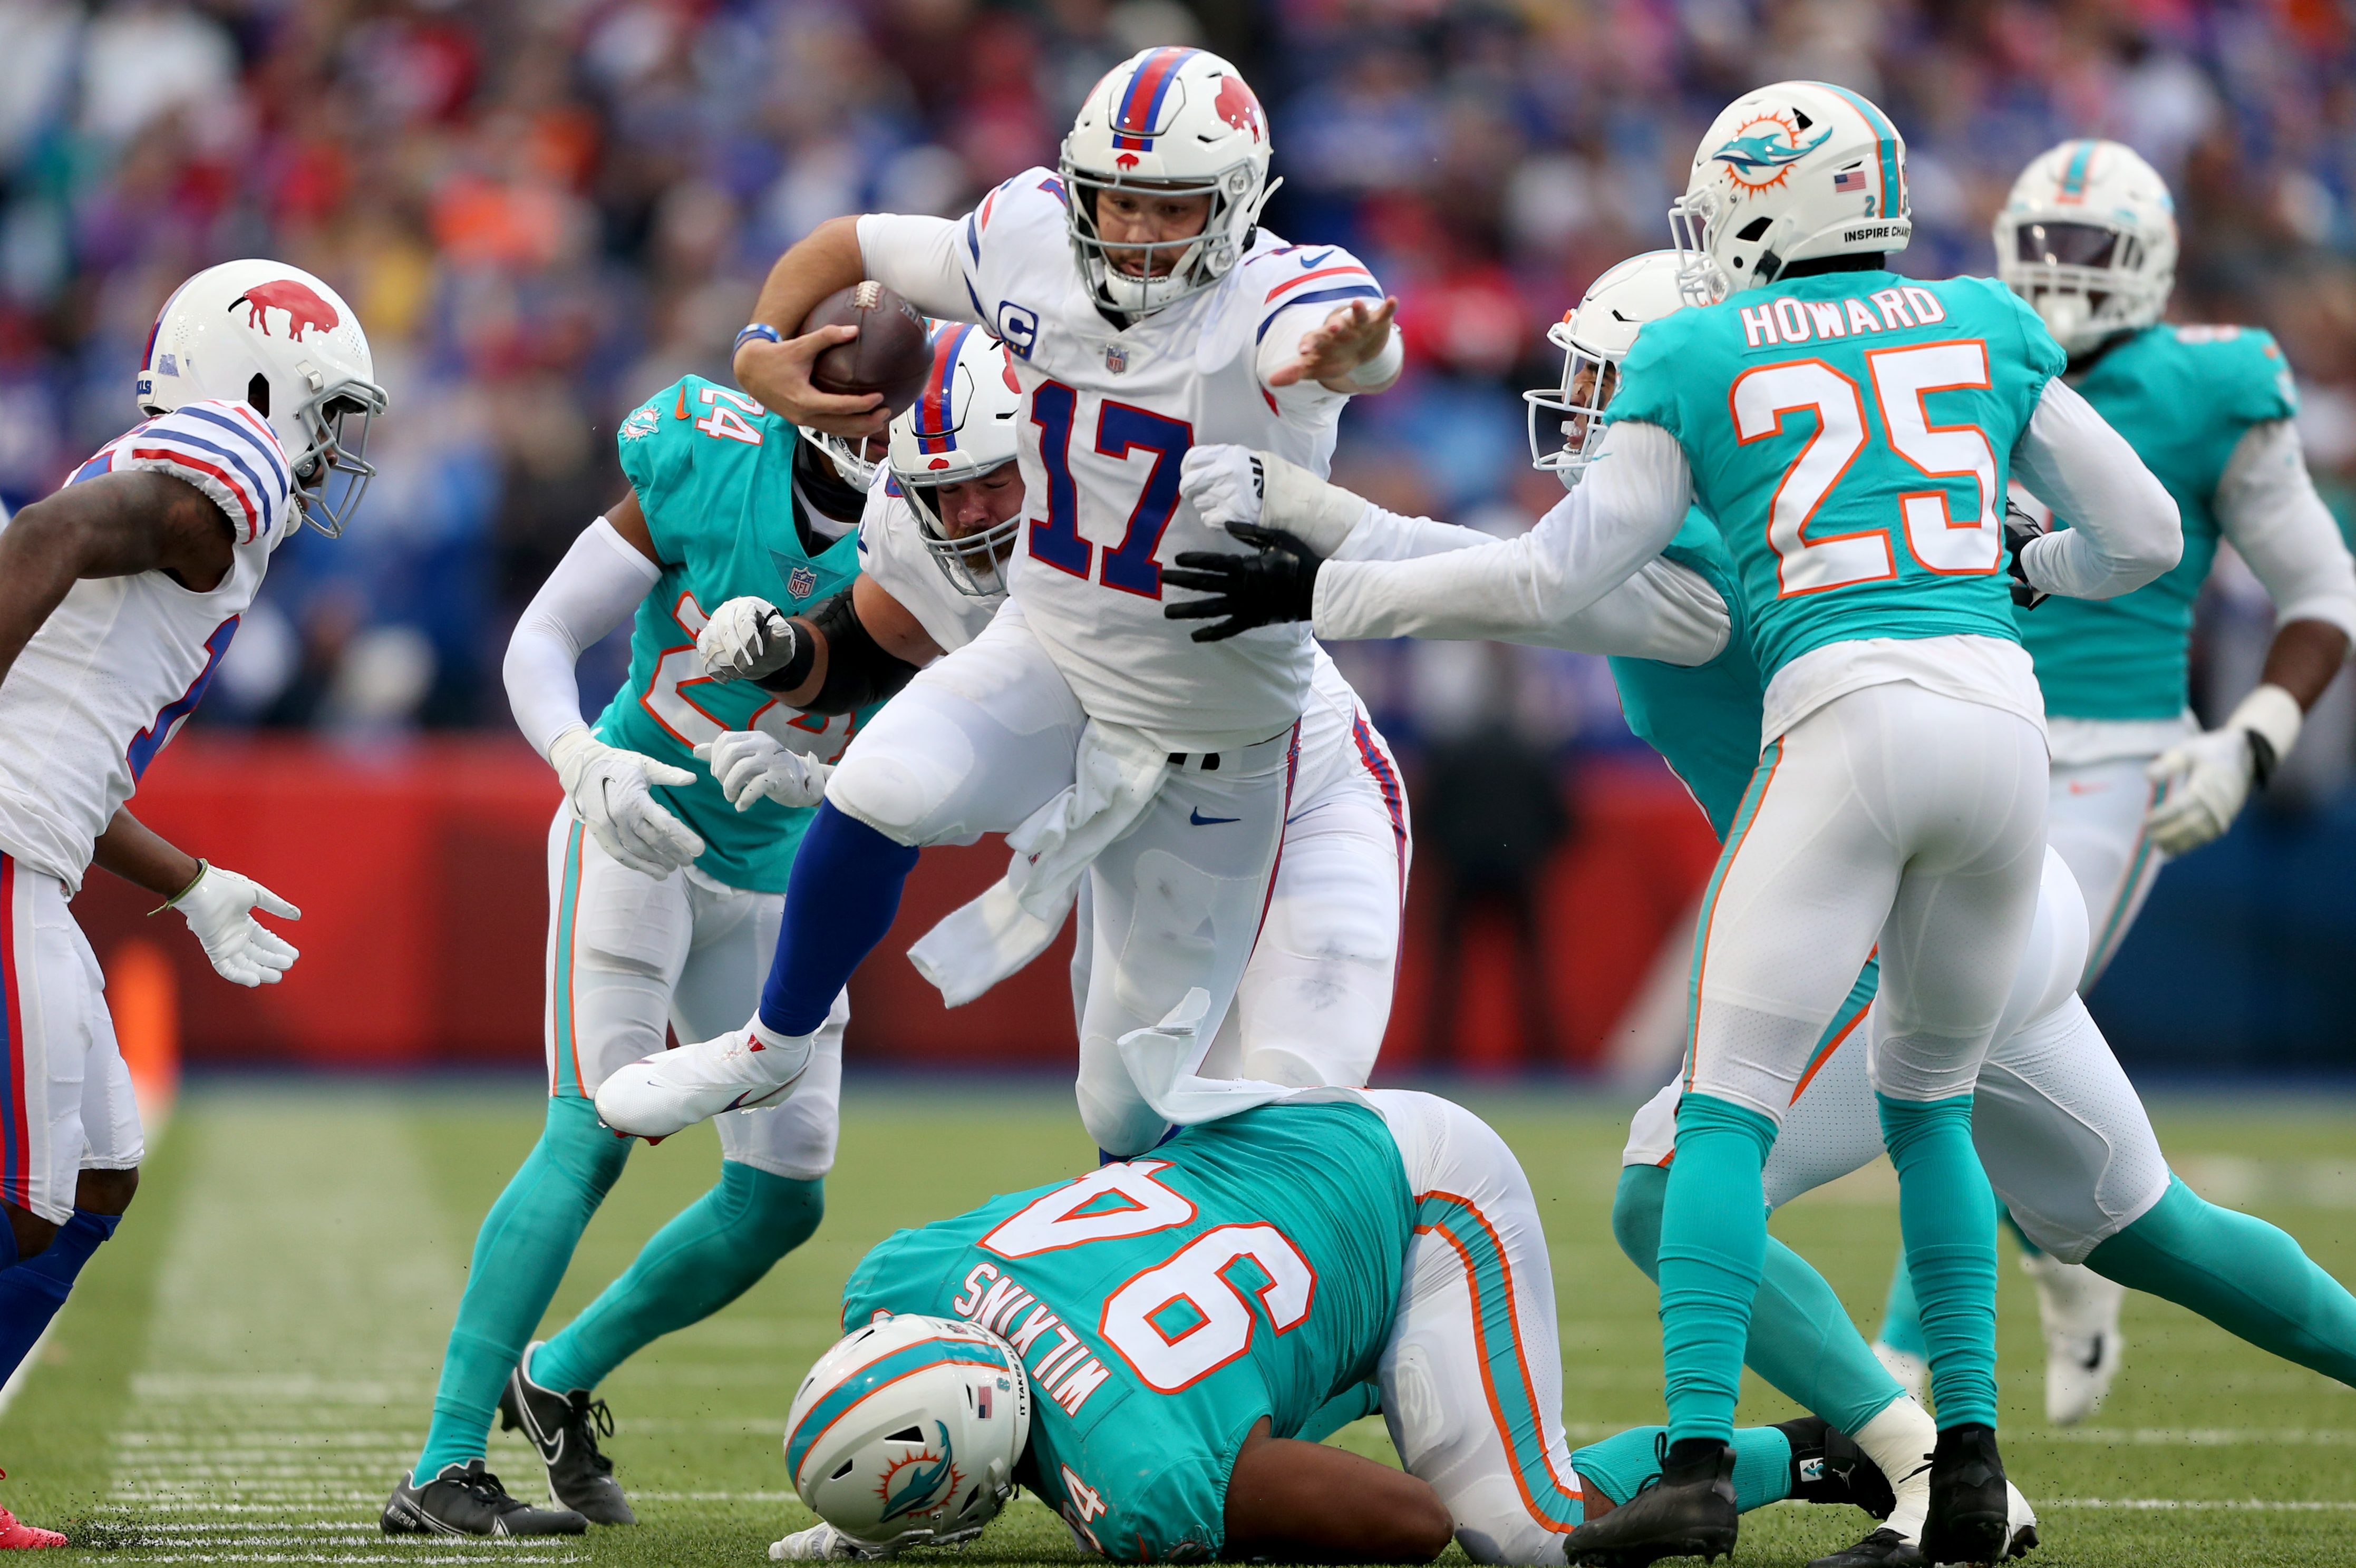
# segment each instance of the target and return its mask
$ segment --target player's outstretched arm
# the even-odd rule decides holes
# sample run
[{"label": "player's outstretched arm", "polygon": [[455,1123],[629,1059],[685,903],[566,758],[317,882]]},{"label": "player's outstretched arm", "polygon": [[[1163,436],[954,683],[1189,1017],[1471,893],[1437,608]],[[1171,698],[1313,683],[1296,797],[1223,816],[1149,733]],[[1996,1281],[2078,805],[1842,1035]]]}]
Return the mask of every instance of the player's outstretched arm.
[{"label": "player's outstretched arm", "polygon": [[1248,1434],[1232,1468],[1225,1507],[1225,1556],[1290,1562],[1429,1563],[1445,1550],[1453,1537],[1453,1520],[1432,1487],[1419,1478],[1339,1448],[1271,1436],[1265,1417]]},{"label": "player's outstretched arm", "polygon": [[251,879],[189,856],[136,820],[127,810],[120,809],[94,843],[93,860],[101,868],[153,892],[181,912],[221,977],[248,987],[276,983],[299,955],[294,947],[252,917],[256,907],[279,918],[300,919],[300,910]]},{"label": "player's outstretched arm", "polygon": [[2182,552],[2181,525],[2176,503],[2131,447],[2080,394],[2057,377],[2047,382],[2036,411],[2012,451],[2014,468],[2026,488],[2072,526],[2024,544],[2018,558],[2024,581],[2040,592],[2082,598],[2112,598],[2141,587],[2175,566]]},{"label": "player's outstretched arm", "polygon": [[1261,379],[1277,390],[1309,380],[1342,395],[1378,393],[1394,385],[1403,368],[1403,351],[1393,327],[1398,306],[1396,297],[1386,296],[1375,309],[1361,299],[1335,308],[1317,325],[1299,336],[1290,354],[1281,347],[1290,325],[1282,315],[1269,334],[1261,349]]},{"label": "player's outstretched arm", "polygon": [[2356,565],[2308,473],[2296,428],[2288,420],[2257,423],[2243,435],[2217,488],[2213,503],[2224,533],[2259,578],[2277,609],[2278,624],[2258,685],[2219,727],[2170,748],[2147,770],[2153,781],[2169,786],[2147,816],[2147,827],[2164,852],[2180,856],[2223,834],[2242,808],[2253,785],[2263,785],[2297,742],[2306,715],[2348,659],[2356,627]]},{"label": "player's outstretched arm", "polygon": [[232,528],[219,507],[192,485],[164,473],[131,471],[109,474],[66,487],[24,508],[0,534],[0,677],[78,580],[162,570],[191,591],[204,592],[218,587],[233,565]]}]

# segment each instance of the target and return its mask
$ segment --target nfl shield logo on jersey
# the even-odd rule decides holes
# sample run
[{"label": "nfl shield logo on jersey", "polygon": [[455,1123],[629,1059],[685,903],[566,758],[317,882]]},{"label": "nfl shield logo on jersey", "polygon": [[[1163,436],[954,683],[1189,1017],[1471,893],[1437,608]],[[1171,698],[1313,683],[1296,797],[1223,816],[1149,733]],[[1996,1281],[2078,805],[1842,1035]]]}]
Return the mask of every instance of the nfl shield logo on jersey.
[{"label": "nfl shield logo on jersey", "polygon": [[786,582],[789,592],[795,599],[806,599],[811,594],[817,585],[818,579],[814,571],[807,565],[797,565],[788,575]]},{"label": "nfl shield logo on jersey", "polygon": [[1106,368],[1112,374],[1124,374],[1128,367],[1128,348],[1119,343],[1107,346],[1105,356]]}]

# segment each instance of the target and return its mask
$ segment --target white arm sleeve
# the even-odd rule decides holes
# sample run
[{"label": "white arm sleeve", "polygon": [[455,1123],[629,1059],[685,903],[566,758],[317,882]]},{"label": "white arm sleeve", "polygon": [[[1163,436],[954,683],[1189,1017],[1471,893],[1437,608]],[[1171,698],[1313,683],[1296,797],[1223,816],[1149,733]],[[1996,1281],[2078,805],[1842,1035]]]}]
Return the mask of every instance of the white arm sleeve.
[{"label": "white arm sleeve", "polygon": [[903,295],[928,316],[970,322],[979,321],[957,251],[958,221],[927,216],[867,214],[857,219],[857,234],[864,274]]},{"label": "white arm sleeve", "polygon": [[524,736],[545,759],[557,737],[584,725],[574,667],[582,652],[621,625],[659,578],[659,568],[622,538],[602,516],[577,538],[526,608],[510,638],[501,671],[513,713]]},{"label": "white arm sleeve", "polygon": [[1360,559],[1330,560],[1318,575],[1313,628],[1322,635],[1344,639],[1407,635],[1448,638],[1498,638],[1587,652],[1658,658],[1683,665],[1704,663],[1724,647],[1729,632],[1728,610],[1713,588],[1695,573],[1655,559],[1675,535],[1690,502],[1690,476],[1676,441],[1658,427],[1623,421],[1607,440],[1605,453],[1620,460],[1595,464],[1580,485],[1528,534],[1504,543],[1448,525],[1368,509],[1345,549]]},{"label": "white arm sleeve", "polygon": [[2022,550],[2022,568],[2033,586],[2049,592],[2090,599],[2115,597],[2141,587],[2175,566],[2182,551],[2181,524],[2175,502],[2126,442],[2081,395],[2057,377],[2046,384],[2038,407],[2012,452],[2013,464],[2025,487],[2070,522],[2071,528],[2032,541]]},{"label": "white arm sleeve", "polygon": [[2326,622],[2356,640],[2356,564],[2306,467],[2297,427],[2289,421],[2268,421],[2252,426],[2235,446],[2212,500],[2224,534],[2264,584],[2276,607],[2277,624],[2301,619]]}]

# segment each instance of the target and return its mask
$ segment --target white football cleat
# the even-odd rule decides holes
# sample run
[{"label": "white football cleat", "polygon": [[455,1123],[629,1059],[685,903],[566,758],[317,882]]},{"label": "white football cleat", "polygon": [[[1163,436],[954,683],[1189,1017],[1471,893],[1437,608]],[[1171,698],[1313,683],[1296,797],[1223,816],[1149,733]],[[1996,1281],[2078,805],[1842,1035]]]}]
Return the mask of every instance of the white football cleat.
[{"label": "white football cleat", "polygon": [[2028,1499],[2011,1481],[2008,1479],[2008,1531],[2005,1553],[2006,1560],[2020,1558],[2039,1544],[2037,1518]]},{"label": "white football cleat", "polygon": [[772,1562],[817,1561],[878,1561],[891,1557],[891,1552],[867,1546],[853,1540],[824,1521],[772,1543],[767,1552]]},{"label": "white football cleat", "polygon": [[668,1136],[723,1112],[776,1104],[790,1093],[812,1061],[814,1035],[786,1037],[761,1026],[757,1018],[744,1028],[714,1039],[652,1053],[609,1074],[598,1089],[594,1101],[601,1120],[618,1134],[656,1139]]},{"label": "white football cleat", "polygon": [[1892,1347],[1878,1339],[1869,1346],[1873,1355],[1918,1404],[1925,1403],[1929,1381],[1929,1366],[1923,1358]]},{"label": "white football cleat", "polygon": [[2035,1281],[2047,1349],[2046,1402],[2048,1420],[2055,1425],[2072,1425],[2086,1420],[2099,1409],[2118,1371],[2125,1348],[2118,1323],[2126,1288],[2080,1264],[2066,1264],[2046,1253],[2023,1253],[2020,1267]]}]

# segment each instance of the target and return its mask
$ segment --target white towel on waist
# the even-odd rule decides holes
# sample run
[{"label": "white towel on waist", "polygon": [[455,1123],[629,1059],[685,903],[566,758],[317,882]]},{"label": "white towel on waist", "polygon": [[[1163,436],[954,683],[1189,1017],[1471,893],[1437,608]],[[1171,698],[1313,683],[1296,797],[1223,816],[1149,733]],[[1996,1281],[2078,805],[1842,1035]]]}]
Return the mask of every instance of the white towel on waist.
[{"label": "white towel on waist", "polygon": [[971,1001],[1031,962],[1048,947],[1068,917],[1082,879],[1099,853],[1133,829],[1162,787],[1169,768],[1167,749],[1135,729],[1090,720],[1082,733],[1076,763],[1076,780],[1007,836],[1012,853],[1007,873],[981,895],[947,916],[908,950],[908,957],[951,1008]]}]

